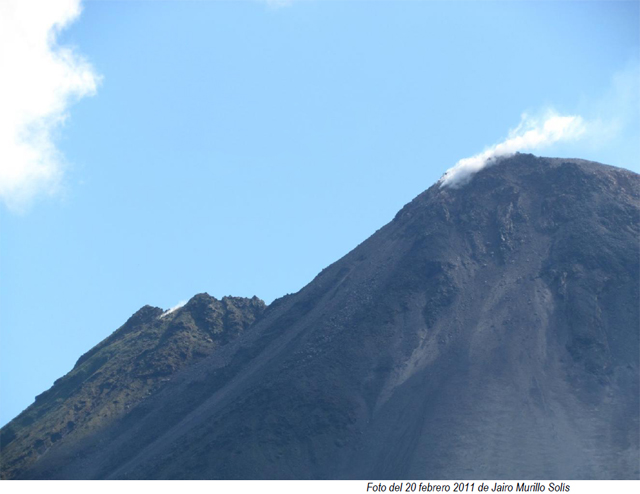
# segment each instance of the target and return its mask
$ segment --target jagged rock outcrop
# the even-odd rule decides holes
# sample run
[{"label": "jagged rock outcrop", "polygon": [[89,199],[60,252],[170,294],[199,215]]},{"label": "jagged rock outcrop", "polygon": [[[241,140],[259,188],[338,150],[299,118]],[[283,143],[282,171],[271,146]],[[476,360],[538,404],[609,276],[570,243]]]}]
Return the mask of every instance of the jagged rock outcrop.
[{"label": "jagged rock outcrop", "polygon": [[2,429],[1,456],[2,476],[11,478],[48,453],[52,446],[75,444],[125,416],[138,405],[166,385],[177,371],[195,364],[235,338],[261,317],[265,309],[265,303],[257,298],[224,297],[221,301],[204,293],[195,296],[180,309],[166,313],[158,307],[145,306],[132,315],[127,322],[110,336],[80,357],[72,371],[56,381],[52,387],[37,397],[32,405]]}]

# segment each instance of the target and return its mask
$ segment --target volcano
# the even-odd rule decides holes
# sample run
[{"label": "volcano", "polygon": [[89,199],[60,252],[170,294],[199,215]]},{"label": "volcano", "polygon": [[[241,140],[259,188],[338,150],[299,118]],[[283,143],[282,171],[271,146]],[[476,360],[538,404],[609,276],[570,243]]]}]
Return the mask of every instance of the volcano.
[{"label": "volcano", "polygon": [[203,293],[171,313],[149,306],[79,361],[75,369],[2,430],[2,476],[35,479],[548,479],[640,479],[639,264],[640,176],[630,171],[583,160],[543,158],[519,153],[477,173],[467,184],[456,189],[435,184],[399,211],[393,220],[295,294],[278,299],[265,308],[259,299],[226,298],[221,302]]}]

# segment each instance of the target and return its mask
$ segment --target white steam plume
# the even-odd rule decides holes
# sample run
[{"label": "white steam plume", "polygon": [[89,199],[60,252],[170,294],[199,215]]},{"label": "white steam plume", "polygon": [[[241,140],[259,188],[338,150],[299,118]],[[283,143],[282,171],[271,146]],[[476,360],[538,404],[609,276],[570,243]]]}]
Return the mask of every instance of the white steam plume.
[{"label": "white steam plume", "polygon": [[162,318],[174,312],[184,306],[187,302],[185,301],[181,301],[173,307],[169,309],[160,315],[159,317]]},{"label": "white steam plume", "polygon": [[533,118],[523,113],[520,124],[516,128],[509,131],[508,138],[478,154],[471,157],[462,159],[446,172],[440,181],[440,187],[458,187],[467,183],[476,172],[495,163],[500,158],[511,156],[520,151],[530,151],[543,148],[559,141],[576,139],[582,136],[587,128],[581,116],[565,116],[559,115],[553,111],[549,111],[543,119]]},{"label": "white steam plume", "polygon": [[24,210],[35,197],[56,192],[62,179],[64,159],[54,143],[54,133],[68,117],[68,108],[75,100],[95,93],[99,79],[91,66],[71,48],[57,45],[57,34],[80,16],[80,0],[1,0],[0,5],[0,66],[2,74],[0,81],[0,199],[13,211]]}]

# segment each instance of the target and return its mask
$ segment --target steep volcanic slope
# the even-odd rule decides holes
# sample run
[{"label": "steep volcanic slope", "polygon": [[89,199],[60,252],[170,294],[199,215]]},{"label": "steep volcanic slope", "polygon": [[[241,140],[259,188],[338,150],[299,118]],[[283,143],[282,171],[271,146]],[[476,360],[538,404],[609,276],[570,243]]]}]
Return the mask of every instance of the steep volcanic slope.
[{"label": "steep volcanic slope", "polygon": [[219,301],[207,294],[198,294],[179,310],[165,313],[161,308],[146,306],[137,312],[119,329],[80,358],[71,372],[55,382],[52,388],[36,397],[36,402],[1,430],[1,472],[3,477],[12,477],[49,452],[52,446],[75,444],[130,412],[138,404],[163,387],[175,372],[193,364],[236,337],[262,315],[266,304],[255,297],[251,299],[226,297]]},{"label": "steep volcanic slope", "polygon": [[176,375],[166,386],[109,427],[75,444],[57,445],[21,476],[28,478],[639,478],[639,267],[640,177],[632,172],[580,160],[547,159],[518,154],[478,173],[469,184],[459,189],[432,187],[398,212],[394,220],[321,274],[300,292],[276,301],[252,328],[208,358]]}]

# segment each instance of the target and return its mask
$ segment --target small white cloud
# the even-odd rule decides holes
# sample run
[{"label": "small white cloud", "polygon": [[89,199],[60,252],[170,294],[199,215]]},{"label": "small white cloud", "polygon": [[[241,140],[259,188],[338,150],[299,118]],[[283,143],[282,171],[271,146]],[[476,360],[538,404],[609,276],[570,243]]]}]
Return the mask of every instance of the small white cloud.
[{"label": "small white cloud", "polygon": [[173,307],[169,309],[162,314],[161,313],[160,318],[162,318],[174,312],[184,306],[187,302],[185,301],[181,301]]},{"label": "small white cloud", "polygon": [[59,189],[64,169],[64,159],[54,142],[54,134],[68,117],[68,108],[76,100],[95,93],[99,80],[91,65],[70,47],[57,45],[57,35],[77,19],[81,11],[80,0],[1,0],[0,7],[0,64],[3,74],[0,80],[0,199],[13,211],[24,210],[36,196],[55,193]]},{"label": "small white cloud", "polygon": [[576,115],[562,116],[552,110],[548,110],[543,118],[536,118],[523,114],[520,124],[514,129],[510,130],[508,137],[503,141],[490,147],[481,153],[458,161],[455,166],[449,169],[440,180],[440,186],[458,187],[467,183],[476,172],[495,163],[501,158],[513,155],[517,152],[538,150],[560,141],[574,140],[583,136],[586,130],[586,125],[582,117]]}]

